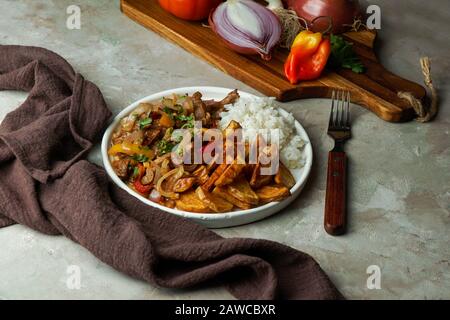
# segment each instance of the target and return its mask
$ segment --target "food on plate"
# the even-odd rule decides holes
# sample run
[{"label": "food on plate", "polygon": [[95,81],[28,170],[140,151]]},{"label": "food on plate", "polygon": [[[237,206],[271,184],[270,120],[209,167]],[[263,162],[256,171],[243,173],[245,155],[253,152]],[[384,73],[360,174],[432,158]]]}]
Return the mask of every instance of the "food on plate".
[{"label": "food on plate", "polygon": [[282,114],[276,106],[274,98],[263,98],[255,97],[245,99],[241,98],[234,103],[233,106],[221,113],[221,118],[219,124],[220,128],[225,129],[231,121],[235,121],[242,125],[244,138],[248,140],[254,139],[260,133],[265,133],[269,130],[274,129],[278,131],[279,138],[280,160],[290,169],[297,169],[303,166],[303,150],[305,143],[297,133],[295,126],[295,118],[290,114]]},{"label": "food on plate", "polygon": [[257,194],[261,203],[267,203],[275,201],[279,201],[289,196],[290,192],[288,188],[284,186],[280,185],[266,185],[256,190],[256,194]]},{"label": "food on plate", "polygon": [[200,199],[194,189],[189,191],[181,194],[180,198],[176,201],[176,207],[181,210],[186,211],[200,213],[205,213],[210,212],[210,209],[204,201],[200,200]]},{"label": "food on plate", "polygon": [[220,197],[205,190],[200,186],[196,189],[196,193],[199,199],[205,203],[212,211],[218,213],[229,212],[233,209],[233,204],[229,202],[225,199]]},{"label": "food on plate", "polygon": [[262,165],[259,163],[254,166],[249,183],[252,188],[259,188],[268,184],[272,181],[273,177],[273,175],[266,175],[262,174]]},{"label": "food on plate", "polygon": [[[264,99],[241,99],[236,89],[220,101],[204,100],[200,92],[189,95],[173,95],[152,103],[148,102],[139,104],[137,108],[121,120],[111,136],[111,143],[108,152],[113,169],[119,178],[130,188],[152,201],[171,208],[198,213],[217,213],[230,212],[237,209],[247,210],[274,201],[280,201],[290,196],[290,189],[296,184],[290,168],[297,168],[301,157],[302,140],[297,135],[292,116],[283,115],[273,108],[272,100]],[[261,128],[276,129],[281,139],[274,141],[267,139],[260,133],[250,133],[259,122]],[[264,162],[268,157],[278,155],[278,147],[281,147],[281,153],[288,161],[284,164],[277,159],[276,165],[270,162]],[[211,140],[204,140],[209,129],[220,135]],[[194,159],[200,154],[200,162],[184,161]],[[210,162],[206,161],[205,153],[211,153]],[[195,145],[198,136],[202,137],[199,146]],[[274,172],[264,172],[274,168]]]},{"label": "food on plate", "polygon": [[227,186],[227,190],[236,198],[241,201],[249,204],[256,205],[259,203],[259,198],[255,192],[254,192],[250,186],[249,182],[242,176],[237,179],[236,179],[231,183]]},{"label": "food on plate", "polygon": [[209,22],[215,33],[234,51],[244,54],[259,54],[265,60],[270,60],[272,55],[273,50],[280,40],[282,29],[279,19],[271,10],[260,4],[251,0],[229,0],[219,5],[210,15]]},{"label": "food on plate", "polygon": [[206,19],[209,15],[210,11],[222,2],[222,0],[159,0],[159,3],[162,8],[176,16],[182,19],[195,21],[200,20]]},{"label": "food on plate", "polygon": [[253,207],[251,203],[244,202],[236,198],[227,188],[219,187],[215,187],[212,193],[213,194],[217,195],[231,203],[238,208],[242,209],[243,210],[251,209]]},{"label": "food on plate", "polygon": [[245,164],[241,164],[237,161],[239,160],[234,160],[232,164],[228,165],[227,167],[214,183],[215,186],[225,186],[230,184],[237,179],[240,175],[245,166]]},{"label": "food on plate", "polygon": [[184,177],[186,178],[181,178],[176,181],[173,187],[173,191],[177,193],[182,193],[192,188],[196,182],[197,181],[196,177]]},{"label": "food on plate", "polygon": [[228,167],[228,164],[224,163],[223,163],[219,165],[208,178],[203,185],[202,185],[205,190],[211,190],[215,184],[215,183],[219,177],[223,174]]},{"label": "food on plate", "polygon": [[208,173],[209,173],[207,166],[203,165],[201,165],[198,169],[193,172],[193,177],[195,177],[198,184],[203,185],[207,182],[210,177]]},{"label": "food on plate", "polygon": [[289,169],[285,167],[283,163],[279,162],[279,169],[274,178],[275,182],[280,185],[285,185],[287,188],[291,189],[295,184],[295,179]]}]

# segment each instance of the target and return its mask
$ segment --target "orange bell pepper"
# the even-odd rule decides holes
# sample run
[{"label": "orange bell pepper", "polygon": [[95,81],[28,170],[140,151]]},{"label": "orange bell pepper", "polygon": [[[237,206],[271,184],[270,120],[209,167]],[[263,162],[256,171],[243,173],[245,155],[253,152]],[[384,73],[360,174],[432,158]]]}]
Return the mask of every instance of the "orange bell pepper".
[{"label": "orange bell pepper", "polygon": [[169,128],[174,126],[174,121],[170,118],[168,114],[164,112],[161,113],[161,119],[160,117],[159,123],[161,126]]},{"label": "orange bell pepper", "polygon": [[331,45],[329,39],[324,39],[321,33],[314,33],[310,31],[301,31],[294,41],[289,55],[285,64],[285,74],[291,84],[295,84],[303,80],[313,80],[319,78],[326,65],[331,52]]},{"label": "orange bell pepper", "polygon": [[294,40],[292,47],[292,51],[297,57],[299,59],[305,58],[310,56],[315,53],[323,39],[321,32],[314,33],[308,30],[306,30],[299,33]]}]

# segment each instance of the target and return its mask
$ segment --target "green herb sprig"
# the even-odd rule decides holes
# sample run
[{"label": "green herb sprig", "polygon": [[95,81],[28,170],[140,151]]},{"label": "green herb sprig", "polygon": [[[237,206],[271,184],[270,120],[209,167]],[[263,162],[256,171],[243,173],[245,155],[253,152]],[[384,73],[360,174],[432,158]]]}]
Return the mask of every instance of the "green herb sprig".
[{"label": "green herb sprig", "polygon": [[167,140],[161,140],[157,143],[158,155],[161,156],[172,151],[172,150],[175,145],[171,142]]},{"label": "green herb sprig", "polygon": [[142,154],[136,154],[130,157],[132,158],[132,159],[138,162],[144,163],[142,162],[146,162],[150,159],[148,157]]},{"label": "green herb sprig", "polygon": [[139,169],[138,167],[134,167],[133,170],[132,178],[134,178],[134,179],[138,177],[140,172],[139,173]]},{"label": "green herb sprig", "polygon": [[170,119],[174,120],[174,111],[171,109],[167,107],[164,107],[163,110],[163,112],[167,114],[168,115]]},{"label": "green herb sprig", "polygon": [[344,68],[349,69],[356,73],[363,73],[367,70],[361,61],[354,51],[353,44],[345,40],[342,36],[332,35],[330,36],[331,44],[331,54],[328,63],[328,67],[333,68],[331,69]]},{"label": "green herb sprig", "polygon": [[192,121],[193,121],[193,115],[188,116],[181,114],[182,115],[177,115],[176,118],[178,120],[187,122]]},{"label": "green herb sprig", "polygon": [[146,118],[139,120],[138,125],[139,125],[139,129],[141,130],[146,128],[151,125],[152,121],[152,118]]}]

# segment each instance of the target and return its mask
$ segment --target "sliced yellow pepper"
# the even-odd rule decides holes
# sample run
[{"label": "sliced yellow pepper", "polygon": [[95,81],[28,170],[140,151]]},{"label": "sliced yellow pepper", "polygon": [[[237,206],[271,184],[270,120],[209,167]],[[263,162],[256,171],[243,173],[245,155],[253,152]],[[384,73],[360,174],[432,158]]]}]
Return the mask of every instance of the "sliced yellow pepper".
[{"label": "sliced yellow pepper", "polygon": [[121,144],[116,144],[112,146],[111,147],[108,151],[109,156],[110,155],[114,155],[118,153],[123,153],[132,156],[132,155],[141,154],[149,158],[149,159],[153,159],[154,155],[154,153],[151,149],[143,148],[140,145],[124,142]]}]

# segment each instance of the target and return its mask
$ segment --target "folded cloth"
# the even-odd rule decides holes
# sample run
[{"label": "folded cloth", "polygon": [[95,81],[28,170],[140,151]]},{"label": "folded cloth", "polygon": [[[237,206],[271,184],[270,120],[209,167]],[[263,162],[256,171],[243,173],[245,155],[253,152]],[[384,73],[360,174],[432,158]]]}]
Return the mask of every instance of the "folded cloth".
[{"label": "folded cloth", "polygon": [[186,288],[203,285],[222,284],[238,299],[338,299],[342,297],[318,264],[308,255],[286,246],[271,241],[239,238],[226,239],[190,221],[145,205],[112,183],[103,169],[83,159],[104,129],[111,115],[99,89],[74,71],[66,61],[55,53],[42,48],[18,46],[0,46],[0,90],[21,90],[29,92],[29,96],[21,106],[6,116],[0,126],[0,227],[18,223],[47,234],[56,235],[62,234],[83,246],[104,262],[129,275],[146,281],[157,286],[173,288]]}]

